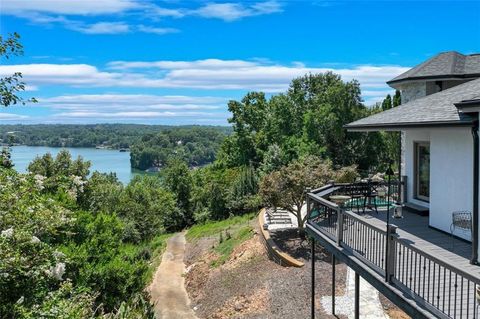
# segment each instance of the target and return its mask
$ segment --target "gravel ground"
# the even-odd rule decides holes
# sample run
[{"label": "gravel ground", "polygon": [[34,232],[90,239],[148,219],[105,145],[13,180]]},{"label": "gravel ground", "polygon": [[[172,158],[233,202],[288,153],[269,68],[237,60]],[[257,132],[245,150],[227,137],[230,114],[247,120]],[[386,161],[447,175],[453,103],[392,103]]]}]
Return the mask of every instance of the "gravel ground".
[{"label": "gravel ground", "polygon": [[395,305],[387,298],[380,293],[379,294],[379,298],[385,312],[390,318],[395,319],[409,319],[412,318],[405,313],[399,308]]},{"label": "gravel ground", "polygon": [[[310,247],[307,242],[299,238],[297,229],[285,229],[283,230],[270,231],[270,234],[277,244],[283,251],[287,252],[293,257],[305,260],[309,260],[310,251]],[[380,302],[386,314],[393,319],[409,319],[410,317],[383,295],[379,293]],[[343,275],[341,281],[337,281],[337,287],[340,286],[337,290],[336,296],[343,296],[345,285],[345,276]],[[330,256],[320,247],[315,254],[319,254],[322,261],[330,263],[331,261]],[[339,268],[345,273],[346,266],[342,264],[343,265],[337,266],[337,277]],[[327,276],[327,287],[330,287],[330,277]],[[325,295],[331,295],[330,291],[326,291]],[[329,274],[331,277],[331,268],[328,268]],[[306,266],[310,267],[310,262]]]},{"label": "gravel ground", "polygon": [[[186,275],[186,286],[197,315],[202,318],[308,318],[310,314],[310,249],[308,243],[299,239],[296,231],[276,233],[276,237],[278,241],[282,238],[282,248],[297,258],[301,259],[306,263],[303,268],[283,267],[269,260],[257,235],[237,248],[233,253],[230,260],[224,265],[213,270],[210,266],[210,261],[216,257],[208,250],[212,243],[199,242],[187,246],[187,259],[193,263]],[[318,246],[316,257],[316,290],[317,318],[334,318],[323,311],[321,305],[321,297],[331,295],[331,257]],[[337,269],[337,294],[343,294],[345,289],[346,269],[344,265],[338,264]],[[202,251],[206,252],[201,259],[192,256]]]}]

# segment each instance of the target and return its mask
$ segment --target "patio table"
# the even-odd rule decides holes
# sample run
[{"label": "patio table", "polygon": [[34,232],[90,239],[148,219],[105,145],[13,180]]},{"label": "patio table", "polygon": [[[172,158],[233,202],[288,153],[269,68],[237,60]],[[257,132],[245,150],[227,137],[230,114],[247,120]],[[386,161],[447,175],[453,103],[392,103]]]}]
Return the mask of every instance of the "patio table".
[{"label": "patio table", "polygon": [[330,196],[330,200],[336,204],[342,207],[343,207],[346,202],[352,198],[350,196],[342,195],[332,195],[334,196]]}]

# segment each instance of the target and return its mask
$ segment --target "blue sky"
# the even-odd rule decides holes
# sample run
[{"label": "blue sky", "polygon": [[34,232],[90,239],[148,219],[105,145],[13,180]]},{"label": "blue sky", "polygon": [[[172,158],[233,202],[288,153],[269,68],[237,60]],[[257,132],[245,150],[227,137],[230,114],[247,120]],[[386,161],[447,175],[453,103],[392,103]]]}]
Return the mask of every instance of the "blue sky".
[{"label": "blue sky", "polygon": [[19,32],[25,47],[25,56],[1,61],[0,76],[21,70],[28,85],[26,95],[36,97],[40,103],[24,107],[18,106],[0,110],[0,123],[97,123],[200,124],[226,125],[229,116],[226,104],[229,99],[240,99],[247,91],[260,90],[273,94],[286,90],[291,79],[309,72],[323,72],[331,70],[340,74],[346,80],[356,79],[360,81],[365,104],[371,105],[392,91],[384,82],[439,52],[455,50],[465,54],[480,52],[480,1],[297,1],[190,1],[170,0],[158,1],[136,0],[2,0],[0,6],[0,33]]}]

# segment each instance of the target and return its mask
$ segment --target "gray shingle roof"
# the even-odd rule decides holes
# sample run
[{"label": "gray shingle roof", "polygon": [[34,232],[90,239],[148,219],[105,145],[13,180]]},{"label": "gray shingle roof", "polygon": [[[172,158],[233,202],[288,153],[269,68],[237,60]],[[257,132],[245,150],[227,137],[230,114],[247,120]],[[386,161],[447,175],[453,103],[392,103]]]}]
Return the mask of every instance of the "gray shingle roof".
[{"label": "gray shingle roof", "polygon": [[345,127],[350,130],[395,128],[404,127],[420,126],[439,125],[467,125],[472,123],[472,117],[459,111],[454,104],[462,101],[478,99],[480,91],[480,79],[476,79],[440,92],[417,99],[388,110],[356,121],[346,125]]},{"label": "gray shingle roof", "polygon": [[388,84],[392,84],[408,80],[423,79],[427,78],[460,77],[478,76],[480,73],[480,54],[464,55],[455,51],[450,51],[441,53],[407,71],[387,82]]}]

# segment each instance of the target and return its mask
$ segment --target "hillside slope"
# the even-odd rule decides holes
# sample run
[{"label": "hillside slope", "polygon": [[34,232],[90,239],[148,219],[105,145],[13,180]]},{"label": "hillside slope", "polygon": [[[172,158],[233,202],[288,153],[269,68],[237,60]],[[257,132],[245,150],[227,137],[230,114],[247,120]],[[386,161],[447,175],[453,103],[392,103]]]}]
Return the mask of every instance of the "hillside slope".
[{"label": "hillside slope", "polygon": [[[301,268],[285,268],[269,260],[260,239],[258,229],[253,229],[253,236],[235,247],[223,264],[219,265],[215,262],[219,257],[215,247],[220,245],[218,237],[214,236],[200,238],[187,244],[186,259],[187,268],[186,285],[192,304],[199,318],[306,318],[310,316],[310,269],[309,256],[304,254],[306,265]],[[317,313],[319,318],[334,318],[323,311],[320,305],[321,296],[330,295],[331,270],[330,257],[320,252],[316,264],[316,271]],[[345,265],[338,265],[337,270],[337,294],[343,294],[346,271]],[[231,238],[235,237],[234,230]],[[306,248],[303,253],[309,252]]]}]

